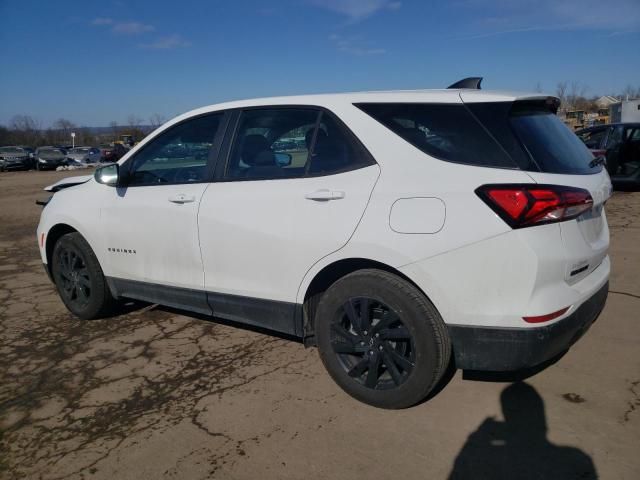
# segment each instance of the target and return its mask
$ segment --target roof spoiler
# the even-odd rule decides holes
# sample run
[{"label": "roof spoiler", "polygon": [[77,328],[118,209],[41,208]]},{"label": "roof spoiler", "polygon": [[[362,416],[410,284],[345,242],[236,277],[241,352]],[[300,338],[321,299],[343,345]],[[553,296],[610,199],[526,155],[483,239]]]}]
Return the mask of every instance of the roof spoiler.
[{"label": "roof spoiler", "polygon": [[451,89],[472,89],[481,90],[481,83],[484,77],[469,77],[456,82],[448,87],[446,88]]}]

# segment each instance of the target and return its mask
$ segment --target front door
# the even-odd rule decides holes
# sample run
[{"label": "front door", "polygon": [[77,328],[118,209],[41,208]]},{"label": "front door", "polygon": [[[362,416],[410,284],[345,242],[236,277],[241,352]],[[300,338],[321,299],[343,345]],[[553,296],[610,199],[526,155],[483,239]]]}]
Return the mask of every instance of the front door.
[{"label": "front door", "polygon": [[126,187],[110,189],[101,210],[101,221],[103,225],[107,259],[104,271],[120,295],[165,303],[170,305],[208,311],[203,291],[204,281],[198,234],[197,212],[204,192],[211,177],[220,139],[224,113],[213,113],[186,120],[161,133],[125,162],[121,169],[125,177]]}]

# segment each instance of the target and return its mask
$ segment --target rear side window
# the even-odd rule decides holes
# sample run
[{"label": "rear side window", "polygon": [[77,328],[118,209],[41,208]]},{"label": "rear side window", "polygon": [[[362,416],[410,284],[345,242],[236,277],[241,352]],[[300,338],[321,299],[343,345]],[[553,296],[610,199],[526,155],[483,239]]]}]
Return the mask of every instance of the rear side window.
[{"label": "rear side window", "polygon": [[442,104],[377,103],[355,105],[417,148],[434,157],[448,161],[486,167],[518,168],[518,166],[502,147],[493,139],[463,104]]},{"label": "rear side window", "polygon": [[241,114],[225,175],[226,180],[264,180],[284,178],[298,178],[334,174],[367,166],[374,163],[370,156],[348,130],[329,113],[313,108],[284,107],[286,108],[262,108],[245,110]]},{"label": "rear side window", "polygon": [[423,152],[442,160],[486,167],[511,168],[549,173],[570,174],[585,174],[601,172],[602,166],[589,167],[593,156],[581,140],[565,126],[545,101],[528,101],[524,102],[473,103],[467,104],[358,104],[357,106]]}]

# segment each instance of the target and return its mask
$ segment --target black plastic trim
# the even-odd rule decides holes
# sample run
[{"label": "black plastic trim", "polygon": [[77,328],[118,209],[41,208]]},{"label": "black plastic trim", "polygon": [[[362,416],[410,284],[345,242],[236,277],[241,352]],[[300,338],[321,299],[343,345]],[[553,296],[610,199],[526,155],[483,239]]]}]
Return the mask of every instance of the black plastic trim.
[{"label": "black plastic trim", "polygon": [[583,335],[598,317],[604,307],[608,294],[608,281],[593,295],[567,317],[551,325],[533,328],[506,328],[457,325],[448,325],[456,367],[465,370],[505,372],[527,369],[543,364],[563,353]]},{"label": "black plastic trim", "polygon": [[259,327],[299,337],[303,336],[303,309],[301,304],[205,291],[157,284],[111,277],[107,277],[107,282],[114,296],[135,299],[195,312],[236,322]]},{"label": "black plastic trim", "polygon": [[156,284],[113,277],[106,277],[109,286],[114,296],[135,299],[168,306],[181,309],[189,310],[208,315],[212,315],[212,311],[207,301],[206,292],[199,290]]}]

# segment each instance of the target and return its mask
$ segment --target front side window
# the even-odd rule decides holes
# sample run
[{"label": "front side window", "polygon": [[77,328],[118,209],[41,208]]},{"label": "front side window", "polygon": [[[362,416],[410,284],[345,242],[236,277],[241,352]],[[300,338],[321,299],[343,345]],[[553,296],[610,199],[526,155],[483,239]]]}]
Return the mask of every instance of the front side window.
[{"label": "front side window", "polygon": [[206,177],[208,159],[221,123],[223,113],[217,113],[202,116],[186,121],[164,132],[154,139],[132,158],[129,173],[129,186],[189,183],[205,181]]}]

